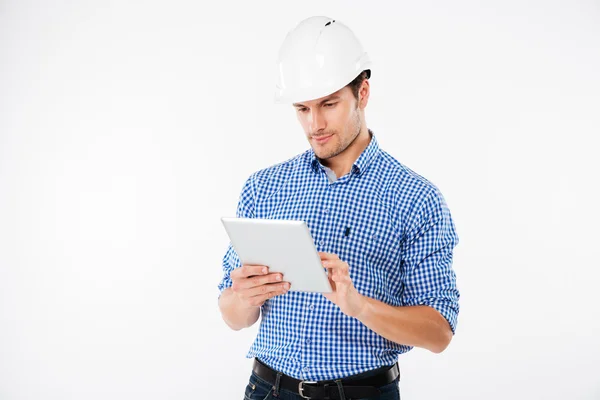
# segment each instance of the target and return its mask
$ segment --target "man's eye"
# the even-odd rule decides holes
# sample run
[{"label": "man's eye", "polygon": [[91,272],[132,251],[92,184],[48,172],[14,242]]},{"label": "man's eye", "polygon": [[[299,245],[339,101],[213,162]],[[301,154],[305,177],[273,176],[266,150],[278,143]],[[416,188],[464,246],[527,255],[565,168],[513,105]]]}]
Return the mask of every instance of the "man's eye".
[{"label": "man's eye", "polygon": [[337,103],[328,103],[324,105],[327,107],[331,107],[335,105]]},{"label": "man's eye", "polygon": [[299,112],[303,112],[307,111],[307,108],[299,108],[298,110]]}]

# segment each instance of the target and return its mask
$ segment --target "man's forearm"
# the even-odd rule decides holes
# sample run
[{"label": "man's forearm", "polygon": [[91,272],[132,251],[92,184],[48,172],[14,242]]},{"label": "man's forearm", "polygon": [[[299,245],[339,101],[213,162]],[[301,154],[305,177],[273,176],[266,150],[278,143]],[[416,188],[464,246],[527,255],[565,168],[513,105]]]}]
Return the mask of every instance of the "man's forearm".
[{"label": "man's forearm", "polygon": [[229,327],[230,327],[234,330],[239,330],[253,325],[258,319],[260,315],[260,307],[254,307],[248,308],[243,306],[235,292],[231,288],[227,288],[222,293],[218,302],[222,317]]},{"label": "man's forearm", "polygon": [[427,306],[404,306],[398,307],[389,305],[363,295],[366,301],[363,310],[356,318],[376,333],[396,343],[424,348],[436,353],[442,352],[449,344],[453,336],[450,326],[445,318],[434,308]]}]

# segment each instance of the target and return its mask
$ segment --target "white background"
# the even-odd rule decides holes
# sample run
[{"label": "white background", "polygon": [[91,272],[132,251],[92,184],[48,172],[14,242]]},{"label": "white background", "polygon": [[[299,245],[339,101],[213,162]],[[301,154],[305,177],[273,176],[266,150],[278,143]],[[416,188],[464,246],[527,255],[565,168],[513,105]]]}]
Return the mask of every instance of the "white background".
[{"label": "white background", "polygon": [[273,104],[276,53],[288,30],[305,17],[322,14],[342,21],[353,29],[374,61],[367,121],[384,150],[437,185],[448,201],[461,240],[453,260],[462,299],[457,333],[447,351],[437,355],[418,348],[400,357],[402,399],[600,399],[599,256],[598,137],[600,133],[600,3],[596,1],[522,1],[284,2],[112,1],[5,1],[0,1],[0,399],[241,399],[252,365],[245,357],[257,327],[233,333],[220,318],[217,302],[222,257],[229,241],[218,217],[234,215],[242,183],[253,172],[301,153],[309,147],[291,106]]}]

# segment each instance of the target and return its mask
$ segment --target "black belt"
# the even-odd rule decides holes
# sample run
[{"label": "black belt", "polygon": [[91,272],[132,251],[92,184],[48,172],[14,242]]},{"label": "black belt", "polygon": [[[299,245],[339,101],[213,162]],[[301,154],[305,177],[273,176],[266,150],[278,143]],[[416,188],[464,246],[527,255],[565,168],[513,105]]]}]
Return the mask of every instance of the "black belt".
[{"label": "black belt", "polygon": [[[400,375],[398,364],[397,363],[391,366],[385,366],[372,371],[342,378],[340,380],[345,396],[355,398],[363,398],[376,396],[380,394],[378,387],[391,383]],[[328,380],[315,382],[299,380],[284,374],[279,377],[279,387],[297,394],[306,399],[340,399],[339,388],[335,380]],[[255,357],[253,368],[254,373],[261,378],[274,386],[276,384],[278,372],[274,370],[256,358]]]}]

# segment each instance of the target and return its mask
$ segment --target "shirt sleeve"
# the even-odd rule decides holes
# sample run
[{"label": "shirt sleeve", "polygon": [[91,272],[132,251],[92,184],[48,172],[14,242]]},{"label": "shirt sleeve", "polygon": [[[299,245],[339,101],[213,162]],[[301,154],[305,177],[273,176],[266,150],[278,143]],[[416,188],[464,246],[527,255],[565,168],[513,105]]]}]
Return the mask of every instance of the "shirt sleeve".
[{"label": "shirt sleeve", "polygon": [[[222,259],[222,267],[223,275],[221,280],[218,285],[219,293],[219,297],[225,289],[232,286],[232,281],[230,275],[233,270],[241,266],[241,262],[238,255],[230,242]],[[254,218],[254,202],[255,196],[252,176],[250,176],[244,184],[239,198],[236,213],[236,217],[241,218]]]},{"label": "shirt sleeve", "polygon": [[404,287],[402,299],[404,305],[427,305],[437,310],[448,322],[454,335],[460,306],[458,302],[460,295],[456,285],[456,275],[452,268],[453,250],[459,240],[451,215],[444,198],[439,190],[435,186],[415,207],[415,211],[408,217],[407,224],[408,232],[405,237],[402,248],[401,274]]}]

